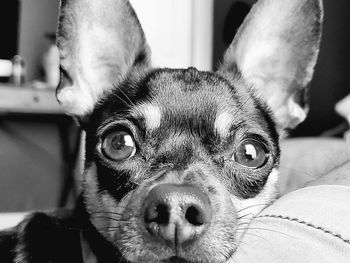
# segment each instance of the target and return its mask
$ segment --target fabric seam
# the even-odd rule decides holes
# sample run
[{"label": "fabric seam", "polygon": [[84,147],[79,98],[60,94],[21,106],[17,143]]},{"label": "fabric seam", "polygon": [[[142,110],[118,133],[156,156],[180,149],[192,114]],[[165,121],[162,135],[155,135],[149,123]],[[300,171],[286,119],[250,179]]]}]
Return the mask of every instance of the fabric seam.
[{"label": "fabric seam", "polygon": [[275,215],[268,214],[266,215],[257,216],[256,218],[272,218],[286,220],[298,223],[315,229],[323,232],[341,240],[345,243],[349,245],[350,245],[350,240],[342,237],[341,234],[336,233],[332,231],[326,229],[322,227],[314,225],[314,224],[301,220],[297,218],[287,217],[289,216]]}]

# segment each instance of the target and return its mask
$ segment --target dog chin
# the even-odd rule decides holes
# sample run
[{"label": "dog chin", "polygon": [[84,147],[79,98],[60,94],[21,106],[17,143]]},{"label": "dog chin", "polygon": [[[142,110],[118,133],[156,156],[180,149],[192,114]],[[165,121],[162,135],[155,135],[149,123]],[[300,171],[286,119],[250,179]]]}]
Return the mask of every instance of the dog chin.
[{"label": "dog chin", "polygon": [[163,248],[159,248],[159,254],[153,253],[152,254],[152,250],[148,251],[143,251],[144,255],[140,254],[136,251],[132,252],[124,253],[125,262],[134,263],[180,263],[225,263],[230,261],[234,254],[237,248],[237,242],[233,242],[231,249],[227,249],[225,253],[216,253],[219,251],[213,251],[214,256],[209,254],[204,255],[200,252],[202,248],[194,249],[196,248],[191,249],[193,253],[181,252],[176,252],[170,251]]},{"label": "dog chin", "polygon": [[164,259],[158,259],[152,260],[146,259],[148,260],[129,261],[127,262],[138,263],[203,263],[207,262],[210,263],[214,262],[219,263],[223,263],[228,262],[227,260],[221,261],[214,260],[208,261],[203,261],[202,259],[194,260],[188,260],[184,258],[175,256]]}]

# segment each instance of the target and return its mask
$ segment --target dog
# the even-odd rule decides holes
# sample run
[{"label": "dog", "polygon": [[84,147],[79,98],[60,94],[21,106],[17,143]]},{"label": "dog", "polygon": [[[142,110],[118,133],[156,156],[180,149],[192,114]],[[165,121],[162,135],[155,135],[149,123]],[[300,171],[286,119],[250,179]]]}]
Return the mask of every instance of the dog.
[{"label": "dog", "polygon": [[288,132],[305,119],[307,111],[307,87],[312,77],[318,54],[321,36],[323,11],[321,0],[260,0],[254,5],[225,54],[218,71],[206,72],[191,68],[185,69],[151,68],[149,47],[136,14],[127,0],[61,0],[57,42],[60,53],[61,80],[57,90],[57,98],[68,113],[74,116],[86,133],[84,169],[81,195],[75,209],[33,213],[17,226],[0,233],[0,262],[7,262],[178,262],[182,263],[217,262],[233,262],[233,255],[251,219],[277,198],[276,186],[280,153],[279,142]]}]

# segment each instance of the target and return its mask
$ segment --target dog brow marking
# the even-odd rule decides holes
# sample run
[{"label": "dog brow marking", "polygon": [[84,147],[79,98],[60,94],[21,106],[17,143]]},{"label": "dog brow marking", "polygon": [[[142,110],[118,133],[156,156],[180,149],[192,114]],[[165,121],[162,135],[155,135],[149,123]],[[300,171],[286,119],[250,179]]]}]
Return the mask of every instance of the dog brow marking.
[{"label": "dog brow marking", "polygon": [[149,130],[153,130],[159,127],[160,125],[162,115],[161,112],[160,108],[158,106],[150,104],[143,104],[139,106],[138,106],[136,110],[136,112],[137,114],[142,116],[145,118],[145,122],[146,126]]},{"label": "dog brow marking", "polygon": [[215,128],[218,133],[221,137],[227,137],[229,134],[230,129],[233,121],[233,117],[229,111],[225,110],[226,111],[221,112],[218,114],[217,115],[214,125]]}]

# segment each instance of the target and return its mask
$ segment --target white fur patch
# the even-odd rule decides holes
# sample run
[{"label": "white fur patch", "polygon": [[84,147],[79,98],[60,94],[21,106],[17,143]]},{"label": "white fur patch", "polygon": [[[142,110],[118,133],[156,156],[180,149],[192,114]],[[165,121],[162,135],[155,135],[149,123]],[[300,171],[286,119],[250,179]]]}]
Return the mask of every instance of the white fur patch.
[{"label": "white fur patch", "polygon": [[218,133],[221,137],[226,137],[229,135],[229,131],[231,127],[233,120],[234,119],[230,112],[226,111],[223,111],[217,115],[214,125],[215,128]]},{"label": "white fur patch", "polygon": [[58,92],[57,95],[57,99],[64,109],[68,114],[82,116],[88,113],[92,110],[93,106],[95,103],[95,101],[87,91],[83,90],[82,90],[77,86],[75,85],[70,87],[66,87]]},{"label": "white fur patch", "polygon": [[143,104],[139,106],[134,110],[137,115],[145,117],[146,127],[149,130],[153,130],[159,127],[160,125],[161,120],[162,116],[160,108],[158,106],[151,104]]},{"label": "white fur patch", "polygon": [[278,179],[278,175],[279,173],[277,169],[273,169],[269,176],[267,181],[262,191],[258,195],[253,198],[248,199],[244,199],[232,198],[232,202],[233,202],[237,210],[237,218],[244,218],[244,221],[249,221],[246,219],[251,219],[259,213],[276,198],[276,186]]}]

